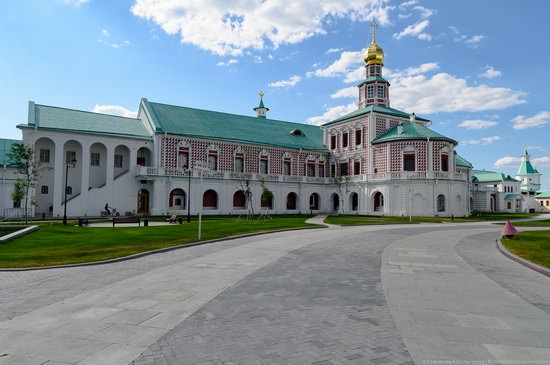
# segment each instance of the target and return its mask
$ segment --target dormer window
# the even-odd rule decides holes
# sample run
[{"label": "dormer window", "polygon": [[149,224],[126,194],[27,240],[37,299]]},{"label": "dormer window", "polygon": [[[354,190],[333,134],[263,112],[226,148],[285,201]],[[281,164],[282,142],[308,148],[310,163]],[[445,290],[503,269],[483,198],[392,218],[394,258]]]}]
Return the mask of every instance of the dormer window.
[{"label": "dormer window", "polygon": [[305,136],[304,132],[298,129],[295,129],[291,131],[290,134],[296,136]]}]

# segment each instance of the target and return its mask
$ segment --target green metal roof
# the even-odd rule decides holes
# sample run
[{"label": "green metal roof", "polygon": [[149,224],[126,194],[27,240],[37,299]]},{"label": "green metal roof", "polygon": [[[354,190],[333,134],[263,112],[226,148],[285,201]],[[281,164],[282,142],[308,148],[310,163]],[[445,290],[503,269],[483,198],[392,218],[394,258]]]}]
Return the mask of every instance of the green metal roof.
[{"label": "green metal roof", "polygon": [[78,110],[35,104],[34,102],[29,102],[29,117],[28,124],[20,127],[44,128],[45,129],[69,131],[84,133],[110,135],[146,139],[152,138],[148,132],[140,119],[123,117]]},{"label": "green metal roof", "polygon": [[[143,99],[144,104],[152,118],[158,132],[207,139],[221,140],[242,143],[326,152],[327,148],[323,144],[323,132],[320,127],[311,125],[240,115],[184,107],[151,102]],[[289,132],[296,129],[301,130],[305,136],[293,135]]]},{"label": "green metal roof", "polygon": [[535,198],[539,198],[550,199],[550,189],[546,190],[539,190],[536,195]]},{"label": "green metal roof", "polygon": [[455,156],[455,165],[458,166],[470,168],[473,168],[473,165],[468,161],[456,153],[456,151],[454,152]]},{"label": "green metal roof", "polygon": [[372,144],[394,141],[409,140],[424,140],[447,141],[454,143],[458,143],[454,140],[444,136],[430,129],[419,123],[413,122],[407,122],[400,124],[403,128],[402,133],[398,133],[399,126],[390,129],[385,133],[372,141]]},{"label": "green metal roof", "polygon": [[358,85],[358,87],[366,83],[377,81],[383,82],[388,84],[389,86],[390,84],[387,80],[380,76],[372,76],[365,79],[365,80]]},{"label": "green metal roof", "polygon": [[517,181],[509,175],[504,174],[499,172],[488,171],[484,170],[472,170],[472,182],[477,183],[495,182],[508,181]]},{"label": "green metal roof", "polygon": [[507,194],[504,198],[504,200],[512,200],[512,201],[517,199],[519,199],[517,198],[522,199],[521,195],[515,194]]},{"label": "green metal roof", "polygon": [[6,165],[7,166],[12,166],[13,162],[9,159],[8,154],[11,150],[12,145],[17,144],[15,143],[19,143],[23,142],[19,140],[4,139],[0,139],[0,165],[2,166]]},{"label": "green metal roof", "polygon": [[[406,118],[410,118],[410,114],[400,111],[396,109],[383,107],[378,105],[371,105],[357,110],[343,116],[323,125],[325,126],[329,125],[366,114],[372,112],[398,117]],[[421,118],[416,115],[416,119],[420,121],[424,121],[426,122],[430,120]]]},{"label": "green metal roof", "polygon": [[535,174],[539,172],[535,169],[533,167],[530,161],[528,160],[526,161],[522,161],[520,166],[518,170],[516,175]]}]

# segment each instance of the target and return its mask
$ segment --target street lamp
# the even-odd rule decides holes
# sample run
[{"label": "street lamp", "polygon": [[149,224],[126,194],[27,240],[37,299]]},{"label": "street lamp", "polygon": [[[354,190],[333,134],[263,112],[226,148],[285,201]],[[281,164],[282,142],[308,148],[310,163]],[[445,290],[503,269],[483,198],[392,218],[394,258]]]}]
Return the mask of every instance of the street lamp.
[{"label": "street lamp", "polygon": [[191,177],[192,171],[189,166],[188,167],[187,165],[183,167],[187,170],[188,178],[188,185],[187,204],[187,221],[188,223],[191,221],[190,208],[190,202],[191,190],[190,192],[191,186]]},{"label": "street lamp", "polygon": [[68,171],[69,167],[76,167],[77,160],[73,159],[71,164],[67,163],[66,165],[65,178],[65,185],[64,204],[64,211],[63,222],[63,226],[67,226],[67,196],[68,176]]}]

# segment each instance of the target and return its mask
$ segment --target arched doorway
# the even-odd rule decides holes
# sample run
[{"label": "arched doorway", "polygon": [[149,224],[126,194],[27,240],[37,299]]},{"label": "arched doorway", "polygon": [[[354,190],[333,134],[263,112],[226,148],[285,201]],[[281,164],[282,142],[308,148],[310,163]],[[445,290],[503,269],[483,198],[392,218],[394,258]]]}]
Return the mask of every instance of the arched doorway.
[{"label": "arched doorway", "polygon": [[475,210],[474,201],[474,200],[471,196],[470,199],[470,212],[472,212]]},{"label": "arched doorway", "polygon": [[382,212],[384,209],[384,198],[382,193],[380,192],[376,192],[374,196],[374,211],[377,212]]},{"label": "arched doorway", "polygon": [[496,210],[496,194],[491,194],[490,199],[490,206],[491,212],[495,212]]},{"label": "arched doorway", "polygon": [[352,192],[350,196],[350,206],[352,211],[357,211],[359,207],[359,197],[357,193],[356,192]]},{"label": "arched doorway", "polygon": [[182,210],[186,209],[186,195],[184,191],[184,190],[178,188],[173,190],[170,193],[169,202],[169,206],[171,209],[178,210]]},{"label": "arched doorway", "polygon": [[412,196],[411,200],[412,208],[411,206],[412,215],[417,216],[425,215],[427,210],[424,198],[420,193],[416,193]]},{"label": "arched doorway", "polygon": [[297,194],[293,192],[292,192],[287,195],[286,205],[286,209],[289,210],[296,210],[297,206]]},{"label": "arched doorway", "polygon": [[315,193],[313,193],[310,195],[309,204],[309,209],[312,210],[319,210],[320,204],[320,199],[319,194]]},{"label": "arched doorway", "polygon": [[457,195],[455,201],[455,206],[453,207],[455,212],[454,214],[458,216],[458,215],[462,215],[462,199],[461,195]]},{"label": "arched doorway", "polygon": [[137,212],[141,214],[148,214],[149,212],[149,191],[146,189],[140,189],[138,193]]},{"label": "arched doorway", "polygon": [[206,209],[217,209],[218,207],[218,195],[214,190],[210,189],[206,191],[205,191],[203,195],[203,208]]},{"label": "arched doorway", "polygon": [[234,193],[233,198],[233,209],[245,209],[246,205],[246,196],[244,192],[245,191],[239,190]]},{"label": "arched doorway", "polygon": [[332,206],[332,210],[335,212],[338,212],[340,208],[340,199],[338,194],[337,193],[333,193],[331,197]]}]

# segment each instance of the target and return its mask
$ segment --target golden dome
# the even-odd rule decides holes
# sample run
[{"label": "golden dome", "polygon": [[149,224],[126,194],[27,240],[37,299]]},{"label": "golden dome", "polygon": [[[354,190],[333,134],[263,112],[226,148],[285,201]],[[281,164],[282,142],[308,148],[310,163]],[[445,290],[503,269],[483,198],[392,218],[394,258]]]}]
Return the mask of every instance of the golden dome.
[{"label": "golden dome", "polygon": [[372,33],[372,40],[371,44],[368,48],[364,55],[364,60],[367,65],[372,64],[383,64],[384,53],[382,48],[376,44],[376,30],[378,26],[374,20],[371,25]]},{"label": "golden dome", "polygon": [[372,64],[383,64],[383,60],[384,56],[383,49],[375,43],[372,43],[368,48],[364,55],[364,61],[365,61],[367,65]]}]

